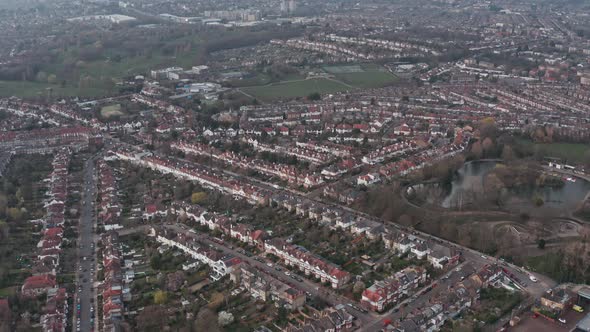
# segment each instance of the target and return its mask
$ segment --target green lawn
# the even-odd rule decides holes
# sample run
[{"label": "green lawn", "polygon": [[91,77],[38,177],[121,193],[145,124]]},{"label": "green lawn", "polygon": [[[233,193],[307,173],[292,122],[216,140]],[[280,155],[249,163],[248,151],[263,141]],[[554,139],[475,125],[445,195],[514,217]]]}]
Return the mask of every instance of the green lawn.
[{"label": "green lawn", "polygon": [[0,298],[6,298],[11,296],[15,294],[16,293],[16,289],[13,287],[8,287],[6,288],[0,289]]},{"label": "green lawn", "polygon": [[[334,70],[329,67],[324,68],[326,71],[335,73],[335,78],[347,84],[360,88],[377,88],[389,85],[397,81],[397,77],[386,70],[385,68],[378,65],[370,64],[363,64],[365,65],[357,66],[350,66],[351,70],[347,71],[334,72]],[[338,68],[348,68],[346,67],[335,67]],[[360,66],[361,70],[357,70]]]},{"label": "green lawn", "polygon": [[263,100],[270,100],[278,98],[286,98],[303,97],[315,92],[323,94],[328,93],[334,93],[349,90],[349,87],[341,83],[326,79],[321,78],[315,79],[272,84],[272,85],[248,87],[241,89],[246,93]]},{"label": "green lawn", "polygon": [[538,151],[546,157],[554,157],[563,159],[569,162],[578,163],[584,163],[590,155],[590,145],[581,143],[548,143],[550,144],[535,143],[528,139],[519,139],[517,142],[532,150],[529,151]]}]

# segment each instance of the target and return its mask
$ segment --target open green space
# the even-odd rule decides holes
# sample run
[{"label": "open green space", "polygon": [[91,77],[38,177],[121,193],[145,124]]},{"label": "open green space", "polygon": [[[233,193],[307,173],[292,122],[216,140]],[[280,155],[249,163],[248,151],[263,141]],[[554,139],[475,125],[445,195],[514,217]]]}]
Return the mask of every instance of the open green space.
[{"label": "open green space", "polygon": [[101,116],[105,118],[109,118],[115,116],[120,116],[124,114],[121,110],[121,105],[119,104],[113,104],[115,105],[111,105],[103,107],[102,108],[100,112]]},{"label": "open green space", "polygon": [[303,97],[316,92],[323,94],[326,93],[334,93],[348,90],[351,88],[344,84],[328,79],[319,78],[317,79],[312,79],[279,83],[262,86],[257,86],[242,88],[242,91],[259,99],[266,100],[270,100],[278,98],[286,98]]},{"label": "open green space", "polygon": [[528,139],[518,139],[518,143],[539,156],[560,158],[568,162],[577,163],[587,162],[590,157],[590,145],[582,143],[536,143]]},{"label": "open green space", "polygon": [[389,85],[397,81],[397,77],[389,72],[384,68],[380,66],[371,64],[366,64],[364,65],[340,66],[324,67],[324,70],[335,75],[336,79],[358,88],[377,88]]},{"label": "open green space", "polygon": [[305,79],[305,76],[297,72],[284,75],[277,79],[277,77],[273,77],[266,73],[261,72],[257,72],[252,75],[241,79],[233,80],[229,81],[230,85],[238,88],[243,87],[247,87],[267,85],[274,83],[279,84],[282,82],[286,82],[296,80],[301,80]]},{"label": "open green space", "polygon": [[79,88],[70,86],[63,87],[58,84],[41,83],[37,82],[23,81],[0,81],[0,97],[7,97],[14,96],[23,98],[27,98],[45,96],[49,96],[49,88],[51,88],[51,94],[56,97],[66,97],[73,96],[88,97],[101,96],[106,94],[106,90],[102,88],[96,87]]},{"label": "open green space", "polygon": [[365,70],[359,65],[344,65],[340,66],[334,65],[336,66],[324,66],[323,69],[327,72],[333,74],[340,74],[351,73],[364,72]]},{"label": "open green space", "polygon": [[271,100],[279,98],[291,98],[307,96],[312,93],[317,92],[321,94],[340,92],[350,90],[356,88],[377,88],[386,86],[395,82],[399,79],[394,75],[390,73],[383,67],[376,64],[348,64],[344,65],[325,66],[317,70],[322,70],[329,74],[333,75],[333,79],[323,78],[316,78],[303,80],[301,76],[296,74],[287,77],[281,78],[281,82],[271,83],[273,80],[267,75],[261,73],[246,79],[231,82],[234,87],[241,87],[242,91],[259,99],[264,100]]}]

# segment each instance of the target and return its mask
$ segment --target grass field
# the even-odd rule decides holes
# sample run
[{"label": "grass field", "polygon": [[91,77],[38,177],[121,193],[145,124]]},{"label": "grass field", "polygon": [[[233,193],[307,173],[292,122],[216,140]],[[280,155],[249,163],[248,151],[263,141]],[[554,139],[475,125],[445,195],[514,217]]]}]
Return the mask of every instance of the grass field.
[{"label": "grass field", "polygon": [[111,105],[103,107],[100,112],[101,116],[105,118],[109,118],[113,116],[120,116],[124,114],[121,110],[121,105],[119,104],[113,104],[115,105]]},{"label": "grass field", "polygon": [[336,79],[358,88],[377,88],[387,86],[397,81],[397,77],[389,72],[384,68],[380,66],[371,64],[364,64],[362,65],[340,66],[323,67],[324,70],[335,75]]},{"label": "grass field", "polygon": [[48,96],[48,88],[52,88],[52,95],[57,97],[61,96],[65,97],[74,96],[86,97],[101,96],[106,94],[105,90],[101,88],[80,88],[67,86],[63,87],[59,85],[53,84],[23,81],[0,81],[0,97],[7,97],[14,96],[24,98],[43,96]]},{"label": "grass field", "polygon": [[535,143],[527,139],[519,139],[518,143],[523,145],[533,151],[540,151],[540,153],[547,157],[561,158],[569,162],[578,163],[586,162],[590,155],[590,145],[581,143],[548,143],[550,144]]},{"label": "grass field", "polygon": [[322,68],[325,71],[332,74],[338,74],[353,73],[364,72],[365,70],[359,65],[345,65],[341,66],[326,66]]},{"label": "grass field", "polygon": [[270,100],[278,98],[286,98],[303,97],[315,92],[322,93],[320,94],[340,92],[348,90],[351,88],[344,84],[326,79],[320,78],[318,79],[313,79],[280,83],[263,86],[257,86],[242,88],[242,91],[259,99],[264,100]]}]

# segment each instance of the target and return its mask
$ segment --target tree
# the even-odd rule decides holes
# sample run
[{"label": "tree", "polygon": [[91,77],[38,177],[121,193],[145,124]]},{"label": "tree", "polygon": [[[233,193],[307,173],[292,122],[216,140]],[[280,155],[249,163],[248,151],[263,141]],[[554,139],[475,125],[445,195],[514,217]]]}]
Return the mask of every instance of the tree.
[{"label": "tree", "polygon": [[22,221],[23,219],[23,212],[21,209],[14,207],[7,209],[7,214],[11,221]]},{"label": "tree", "polygon": [[39,71],[36,76],[36,81],[44,83],[47,81],[48,77],[47,73],[43,71]]},{"label": "tree", "polygon": [[473,143],[472,147],[471,148],[471,153],[472,153],[474,158],[476,159],[480,159],[482,157],[483,151],[481,144],[478,140],[477,142]]},{"label": "tree", "polygon": [[207,197],[207,194],[204,192],[196,192],[191,195],[191,200],[192,204],[199,204],[203,202]]},{"label": "tree", "polygon": [[365,288],[365,284],[361,281],[360,280],[356,282],[353,287],[353,293],[362,293]]},{"label": "tree", "polygon": [[502,156],[501,156],[504,161],[510,161],[514,159],[514,153],[512,148],[508,145],[504,145],[502,152]]},{"label": "tree", "polygon": [[234,318],[233,314],[226,311],[221,311],[218,315],[218,325],[222,327],[224,327],[233,323],[234,322]]},{"label": "tree", "polygon": [[489,155],[493,148],[494,148],[494,144],[491,138],[490,137],[486,137],[483,141],[482,146],[483,150],[486,155]]},{"label": "tree", "polygon": [[541,238],[541,239],[538,240],[538,248],[540,249],[544,249],[546,244],[546,240]]},{"label": "tree", "polygon": [[4,239],[8,239],[9,234],[9,230],[10,230],[8,225],[5,221],[1,220],[0,221],[0,240]]},{"label": "tree", "polygon": [[149,331],[159,330],[168,325],[169,316],[165,308],[158,306],[152,305],[145,307],[137,317],[137,326],[138,330],[145,331],[151,330]]},{"label": "tree", "polygon": [[154,303],[158,305],[160,305],[165,304],[168,300],[168,296],[167,292],[160,290],[159,290],[154,293]]},{"label": "tree", "polygon": [[282,325],[287,322],[288,313],[284,306],[280,306],[278,309],[277,319],[279,325]]},{"label": "tree", "polygon": [[51,74],[47,76],[47,83],[52,84],[58,83],[57,82],[57,76],[55,74]]},{"label": "tree", "polygon": [[314,101],[321,100],[321,96],[318,92],[314,92],[310,94],[309,94],[307,98],[310,100]]},{"label": "tree", "polygon": [[495,123],[495,119],[490,117],[489,117],[480,121],[478,124],[480,135],[481,138],[485,138],[489,137],[492,138],[497,137],[497,127]]},{"label": "tree", "polygon": [[216,313],[210,309],[205,307],[198,312],[193,331],[198,332],[204,331],[211,332],[216,332],[221,330],[218,325],[218,321]]},{"label": "tree", "polygon": [[162,258],[160,254],[156,252],[151,258],[150,261],[150,267],[155,270],[160,270],[162,263]]}]

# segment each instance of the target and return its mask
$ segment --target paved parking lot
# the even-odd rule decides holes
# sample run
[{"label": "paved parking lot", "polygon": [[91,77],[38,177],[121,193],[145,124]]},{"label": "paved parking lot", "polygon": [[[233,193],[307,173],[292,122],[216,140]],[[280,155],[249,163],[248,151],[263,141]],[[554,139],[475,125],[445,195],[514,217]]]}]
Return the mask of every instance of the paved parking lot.
[{"label": "paved parking lot", "polygon": [[544,318],[540,317],[534,318],[532,312],[527,312],[522,321],[515,327],[510,329],[510,331],[521,332],[542,332],[565,331],[570,331],[574,329],[577,323],[584,317],[586,313],[579,313],[571,310],[565,315],[566,325],[558,322],[552,322]]}]

